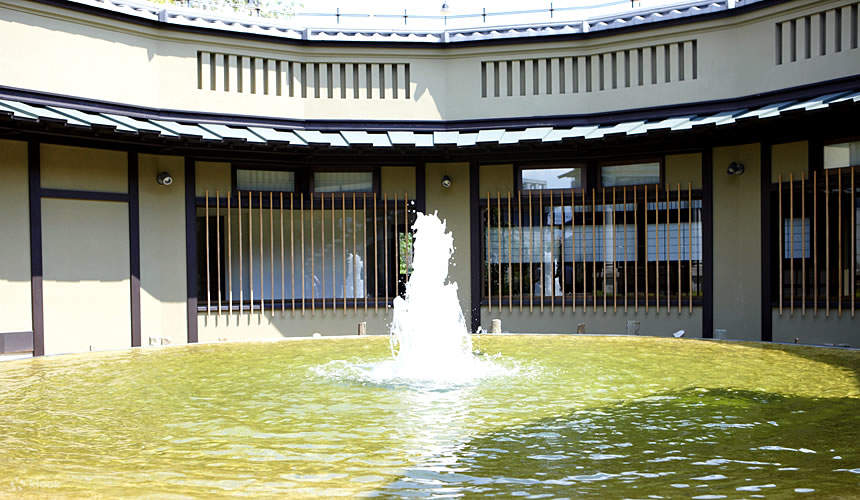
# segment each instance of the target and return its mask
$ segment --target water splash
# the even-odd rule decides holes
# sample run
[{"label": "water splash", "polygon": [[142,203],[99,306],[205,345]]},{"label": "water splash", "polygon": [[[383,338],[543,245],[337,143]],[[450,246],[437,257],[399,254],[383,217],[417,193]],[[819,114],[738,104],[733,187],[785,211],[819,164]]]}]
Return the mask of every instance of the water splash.
[{"label": "water splash", "polygon": [[322,372],[363,383],[373,383],[387,385],[416,385],[425,388],[446,388],[475,382],[485,378],[516,374],[519,370],[518,366],[503,362],[496,356],[477,356],[473,353],[471,339],[459,301],[457,284],[448,282],[448,266],[454,250],[452,233],[447,231],[446,222],[439,219],[438,214],[427,215],[418,212],[412,228],[415,232],[412,272],[406,285],[405,296],[394,298],[392,322],[390,328],[390,342],[393,358],[374,364],[339,363],[327,366]]}]

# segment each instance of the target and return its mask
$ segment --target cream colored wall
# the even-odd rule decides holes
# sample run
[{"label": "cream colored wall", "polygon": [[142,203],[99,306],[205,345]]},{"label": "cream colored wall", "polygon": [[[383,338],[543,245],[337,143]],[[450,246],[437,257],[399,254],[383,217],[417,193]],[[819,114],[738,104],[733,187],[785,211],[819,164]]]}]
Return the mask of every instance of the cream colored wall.
[{"label": "cream colored wall", "polygon": [[195,187],[197,196],[204,196],[208,189],[209,197],[214,197],[217,189],[222,197],[227,192],[231,190],[232,182],[232,177],[231,164],[227,162],[214,162],[198,161],[196,164],[196,185]]},{"label": "cream colored wall", "polygon": [[483,198],[489,192],[491,197],[496,197],[499,193],[504,196],[509,192],[514,195],[515,184],[514,177],[514,167],[511,163],[501,165],[479,165],[479,196]]},{"label": "cream colored wall", "polygon": [[773,340],[777,342],[796,342],[806,344],[837,344],[849,345],[856,348],[860,346],[860,320],[856,317],[852,318],[850,312],[844,313],[841,317],[834,311],[827,317],[822,310],[816,315],[809,313],[805,317],[798,314],[792,315],[785,311],[781,316],[775,308],[773,314]]},{"label": "cream colored wall", "polygon": [[[775,23],[813,14],[817,30],[817,13],[836,7],[843,8],[843,24],[848,22],[851,0],[789,1],[735,16],[577,40],[535,43],[528,39],[507,44],[463,46],[445,49],[385,48],[359,44],[349,46],[297,45],[241,38],[204,35],[120,22],[39,3],[0,0],[0,34],[3,44],[17,49],[0,53],[0,85],[159,108],[305,119],[401,119],[443,120],[589,113],[739,97],[860,74],[860,58],[843,35],[843,51],[829,54],[777,65],[775,59]],[[410,63],[411,99],[381,99],[376,96],[342,99],[337,91],[332,98],[305,98],[223,91],[223,87],[198,89],[198,51],[302,62]],[[518,95],[481,98],[481,62],[617,54],[643,47],[696,40],[698,76],[692,80],[692,51],[686,51],[685,66],[689,76],[679,82],[675,66],[669,83],[650,84],[650,65],[643,65],[647,84],[591,92]],[[828,33],[835,31],[832,14],[827,15]],[[630,73],[639,76],[635,60]],[[568,81],[572,80],[571,68],[567,67]],[[274,81],[274,71],[269,69],[270,80]]]},{"label": "cream colored wall", "polygon": [[[727,329],[727,338],[761,340],[761,279],[762,273],[761,250],[760,152],[759,143],[737,146],[713,148],[714,222],[713,226],[714,290],[714,329]],[[740,176],[728,176],[725,172],[726,166],[733,161],[744,163],[746,172]]]},{"label": "cream colored wall", "polygon": [[0,317],[0,332],[25,332],[32,331],[32,318],[30,276],[29,204],[28,181],[27,142],[0,140],[0,211],[3,215],[0,219],[0,278],[0,302],[2,306]]},{"label": "cream colored wall", "polygon": [[41,188],[47,188],[122,193],[128,192],[127,163],[127,153],[123,151],[118,151],[47,144],[42,144],[40,149],[41,161]]},{"label": "cream colored wall", "polygon": [[231,315],[224,314],[220,317],[214,312],[209,314],[203,313],[198,314],[198,334],[200,342],[208,342],[259,339],[274,339],[286,337],[312,336],[315,332],[325,336],[336,335],[357,335],[358,322],[367,321],[367,334],[388,334],[391,314],[383,308],[375,312],[370,306],[366,314],[360,306],[358,311],[354,313],[351,307],[345,314],[342,310],[318,310],[313,314],[308,308],[303,315],[300,311],[271,312],[248,314],[247,310],[240,316],[235,313]]},{"label": "cream colored wall", "polygon": [[45,353],[52,354],[126,348],[131,345],[130,314],[128,212],[126,203],[56,199],[42,199],[42,226],[43,240]]},{"label": "cream colored wall", "polygon": [[[183,157],[144,154],[139,156],[140,269],[141,329],[142,345],[149,345],[149,339],[167,338],[173,344],[187,342],[186,296],[186,274],[185,196],[184,161]],[[156,184],[157,173],[167,171],[173,176],[174,181],[169,187]]]},{"label": "cream colored wall", "polygon": [[808,177],[809,173],[808,166],[808,149],[809,145],[808,141],[799,141],[790,143],[776,144],[772,145],[771,168],[771,182],[777,182],[781,174],[783,182],[787,182],[792,174],[795,181]]},{"label": "cream colored wall", "polygon": [[402,197],[402,192],[407,192],[411,200],[415,198],[416,190],[416,171],[415,167],[380,167],[380,188],[382,193],[392,194],[396,192]]},{"label": "cream colored wall", "polygon": [[610,310],[605,314],[600,307],[596,312],[589,306],[584,310],[580,305],[575,313],[569,305],[563,313],[557,304],[554,313],[546,305],[542,313],[537,306],[531,313],[526,306],[522,312],[515,305],[511,313],[506,306],[500,310],[495,305],[491,312],[486,305],[481,308],[481,325],[485,330],[489,330],[492,319],[501,319],[503,333],[576,333],[579,324],[584,324],[586,334],[623,334],[627,332],[627,321],[640,321],[639,335],[669,336],[680,330],[685,330],[685,336],[691,338],[702,338],[702,311],[700,307],[694,307],[690,313],[685,305],[680,313],[675,308],[670,312],[662,311],[658,313],[654,310],[647,312],[641,306],[638,313],[631,308],[625,313],[621,307],[616,313]]},{"label": "cream colored wall", "polygon": [[682,190],[687,188],[690,183],[693,189],[702,188],[701,169],[701,153],[693,153],[689,154],[665,155],[665,181],[667,186],[671,188],[676,187],[680,183]]},{"label": "cream colored wall", "polygon": [[[427,163],[426,168],[426,204],[428,212],[438,211],[439,217],[447,221],[447,230],[453,234],[455,251],[450,262],[448,281],[458,283],[458,297],[467,321],[470,316],[471,298],[471,259],[470,194],[469,163]],[[447,189],[442,188],[439,180],[445,175],[449,175],[453,180],[451,187]]]}]

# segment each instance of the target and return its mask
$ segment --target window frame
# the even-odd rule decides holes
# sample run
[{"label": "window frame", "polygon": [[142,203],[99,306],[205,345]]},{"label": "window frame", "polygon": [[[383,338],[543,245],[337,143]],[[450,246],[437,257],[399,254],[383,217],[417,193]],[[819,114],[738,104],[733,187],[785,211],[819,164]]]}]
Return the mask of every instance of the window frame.
[{"label": "window frame", "polygon": [[[231,187],[232,191],[237,191],[237,170],[251,170],[281,172],[294,172],[294,194],[304,194],[308,196],[327,194],[330,192],[318,193],[314,191],[314,172],[372,172],[372,187],[370,191],[343,191],[343,193],[369,193],[380,194],[381,178],[381,166],[359,166],[352,168],[345,168],[337,165],[315,166],[309,166],[305,164],[286,163],[282,165],[236,162],[231,162]],[[271,191],[285,193],[288,191]]]},{"label": "window frame", "polygon": [[[657,185],[661,188],[665,188],[665,155],[656,156],[629,158],[621,160],[602,160],[595,163],[595,186],[599,188],[614,187],[612,186],[605,186],[603,183],[602,169],[605,167],[620,167],[630,165],[634,165],[646,163],[657,163],[659,166],[658,172],[659,178]],[[628,187],[632,187],[650,185],[654,185],[650,183],[644,184],[635,184],[625,185]]]},{"label": "window frame", "polygon": [[[565,193],[573,189],[574,192],[581,192],[588,189],[589,182],[588,175],[589,167],[589,163],[584,161],[572,161],[568,162],[546,163],[522,163],[514,165],[514,192],[553,192],[551,193],[561,192]],[[540,190],[524,190],[522,186],[522,174],[523,170],[539,170],[558,169],[560,168],[581,168],[583,173],[582,180],[580,187],[572,188],[551,188]],[[572,165],[581,165],[578,167]]]},{"label": "window frame", "polygon": [[826,168],[824,164],[824,147],[836,144],[855,142],[860,142],[860,136],[848,136],[835,139],[829,139],[821,141],[814,145],[810,139],[808,147],[810,151],[815,150],[817,157],[817,164],[814,166],[810,160],[808,167],[810,176],[813,170],[823,171],[841,168],[851,168],[860,166],[860,163],[849,165],[842,167],[834,167],[830,169]]}]

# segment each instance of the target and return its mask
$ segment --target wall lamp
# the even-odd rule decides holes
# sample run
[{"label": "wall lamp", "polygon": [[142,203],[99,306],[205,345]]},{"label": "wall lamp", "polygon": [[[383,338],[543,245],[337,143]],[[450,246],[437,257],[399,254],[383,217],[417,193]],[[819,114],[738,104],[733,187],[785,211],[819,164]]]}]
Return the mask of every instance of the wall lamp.
[{"label": "wall lamp", "polygon": [[441,181],[441,186],[445,189],[449,189],[452,184],[452,179],[448,175],[444,175]]},{"label": "wall lamp", "polygon": [[731,162],[727,169],[727,174],[731,176],[732,175],[738,175],[738,176],[743,174],[745,170],[744,164],[737,162]]},{"label": "wall lamp", "polygon": [[173,182],[173,177],[167,172],[160,172],[157,176],[156,180],[159,185],[170,186]]}]

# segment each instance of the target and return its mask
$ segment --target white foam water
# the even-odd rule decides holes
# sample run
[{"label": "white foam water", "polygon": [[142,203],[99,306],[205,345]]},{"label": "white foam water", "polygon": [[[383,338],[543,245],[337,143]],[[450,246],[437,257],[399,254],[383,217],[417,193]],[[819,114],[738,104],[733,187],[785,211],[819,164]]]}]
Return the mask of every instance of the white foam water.
[{"label": "white foam water", "polygon": [[371,364],[336,362],[320,370],[328,375],[368,383],[449,387],[472,383],[485,378],[516,374],[518,366],[499,362],[498,357],[475,356],[472,351],[472,342],[458,298],[458,284],[448,282],[449,263],[454,250],[452,233],[447,230],[445,221],[440,220],[437,213],[430,215],[418,213],[412,227],[414,234],[412,272],[406,285],[405,296],[394,298],[390,338],[393,359]]}]

